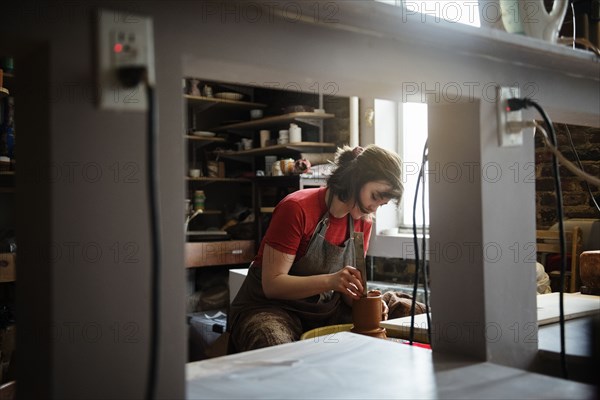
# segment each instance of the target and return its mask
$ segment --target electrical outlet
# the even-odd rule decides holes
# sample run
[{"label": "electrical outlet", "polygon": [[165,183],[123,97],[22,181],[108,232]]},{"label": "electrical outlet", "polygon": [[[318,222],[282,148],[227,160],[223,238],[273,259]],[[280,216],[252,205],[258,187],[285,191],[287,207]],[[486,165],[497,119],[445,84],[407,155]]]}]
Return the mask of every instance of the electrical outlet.
[{"label": "electrical outlet", "polygon": [[503,87],[497,86],[497,111],[498,119],[497,123],[498,127],[498,138],[500,147],[506,147],[523,146],[523,130],[520,128],[515,128],[510,126],[510,122],[522,122],[522,110],[510,111],[508,104],[508,100],[514,98],[519,98],[520,94],[520,91],[518,87]]},{"label": "electrical outlet", "polygon": [[133,15],[127,12],[100,9],[98,13],[97,35],[99,108],[106,110],[117,110],[146,111],[148,103],[143,82],[134,88],[124,88],[117,79],[117,72],[120,67],[135,66],[144,66],[147,70],[148,82],[153,86],[155,79],[153,33],[152,18]]}]

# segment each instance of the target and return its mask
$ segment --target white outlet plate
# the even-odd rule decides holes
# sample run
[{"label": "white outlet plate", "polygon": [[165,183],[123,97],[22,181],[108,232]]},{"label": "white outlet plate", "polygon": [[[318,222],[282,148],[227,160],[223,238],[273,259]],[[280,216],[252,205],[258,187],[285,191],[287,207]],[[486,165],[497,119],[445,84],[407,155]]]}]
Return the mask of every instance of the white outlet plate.
[{"label": "white outlet plate", "polygon": [[508,147],[523,146],[523,129],[508,129],[508,122],[522,122],[522,111],[508,111],[508,105],[507,101],[512,98],[519,98],[520,94],[520,91],[518,87],[503,87],[497,86],[497,111],[498,119],[497,123],[498,127],[498,138],[500,147]]},{"label": "white outlet plate", "polygon": [[117,71],[119,67],[128,66],[145,66],[147,69],[148,81],[153,86],[155,81],[153,33],[152,18],[134,15],[127,12],[101,9],[98,13],[97,30],[99,108],[106,110],[146,111],[148,104],[144,84],[131,88],[124,88],[117,79]]}]

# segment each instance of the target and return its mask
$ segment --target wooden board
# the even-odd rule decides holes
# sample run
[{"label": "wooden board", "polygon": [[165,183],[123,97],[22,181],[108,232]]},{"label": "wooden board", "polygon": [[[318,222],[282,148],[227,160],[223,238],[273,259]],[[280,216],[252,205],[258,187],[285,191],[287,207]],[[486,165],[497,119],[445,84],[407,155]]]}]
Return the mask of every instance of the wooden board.
[{"label": "wooden board", "polygon": [[[575,319],[600,313],[600,296],[583,295],[579,293],[564,293],[564,306],[565,320]],[[537,318],[539,326],[555,323],[559,321],[559,293],[549,293],[551,294],[537,295]],[[379,324],[386,329],[388,336],[405,339],[409,339],[410,324],[411,316],[383,321]],[[415,316],[415,341],[427,343],[427,321],[426,314],[420,314]]]},{"label": "wooden board", "polygon": [[[380,322],[380,326],[385,328],[388,337],[399,338],[408,340],[410,335],[410,330],[411,316],[398,318]],[[426,313],[415,315],[414,324],[415,327],[414,332],[414,340],[421,343],[428,343],[427,332],[428,323]]]},{"label": "wooden board", "polygon": [[[564,308],[565,320],[573,319],[600,313],[600,296],[584,295],[577,293],[564,293]],[[538,325],[545,325],[557,322],[559,321],[559,293],[550,293],[537,296],[537,307]]]}]

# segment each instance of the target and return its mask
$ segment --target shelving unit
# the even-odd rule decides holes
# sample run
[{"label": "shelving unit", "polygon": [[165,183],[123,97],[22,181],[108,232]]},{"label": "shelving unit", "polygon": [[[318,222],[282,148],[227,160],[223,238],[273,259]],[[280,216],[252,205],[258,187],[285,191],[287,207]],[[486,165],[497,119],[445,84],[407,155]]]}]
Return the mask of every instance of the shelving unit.
[{"label": "shelving unit", "polygon": [[[217,235],[210,235],[211,229],[204,232],[208,241],[204,241],[204,235],[198,240],[191,240],[191,235],[185,235],[189,239],[186,244],[186,268],[193,268],[245,263],[249,263],[254,255],[255,240],[234,240],[222,230],[216,231],[223,234],[222,238]],[[188,187],[191,201],[194,190],[212,190],[214,194],[224,191],[229,192],[229,187],[237,189],[248,184],[248,189],[242,189],[249,193],[248,198],[252,199],[252,180],[244,177],[214,176],[206,176],[210,173],[204,155],[197,157],[197,152],[202,148],[208,149],[205,154],[213,152],[220,146],[226,147],[232,145],[231,141],[221,135],[217,136],[208,136],[193,135],[190,128],[184,136],[190,147],[190,154],[196,164],[194,167],[203,169],[200,164],[205,167],[204,176],[193,178],[189,176],[185,177]],[[197,96],[184,94],[183,98],[187,103],[189,113],[198,114],[215,111],[229,113],[238,110],[245,110],[266,108],[265,104],[253,102],[224,99],[215,97]],[[221,221],[216,227],[220,229],[224,225],[227,214],[225,209],[226,205],[220,202],[211,204],[198,218],[209,218],[212,224]],[[215,131],[215,130],[202,128],[206,131]],[[214,207],[224,207],[224,209],[214,209]],[[207,195],[207,199],[213,196]],[[221,167],[226,165],[221,163]],[[232,184],[237,186],[227,186]]]},{"label": "shelving unit", "polygon": [[[212,97],[182,94],[188,110],[188,128],[185,137],[190,149],[189,156],[193,158],[196,169],[200,163],[216,160],[225,166],[225,176],[207,176],[208,168],[203,176],[196,178],[186,177],[190,197],[195,189],[207,191],[207,204],[209,198],[224,200],[218,204],[207,205],[207,208],[224,207],[223,202],[236,203],[250,208],[254,214],[253,237],[249,245],[245,238],[236,236],[211,242],[203,242],[201,237],[196,243],[187,243],[186,250],[196,253],[186,255],[186,268],[192,268],[203,259],[200,266],[215,265],[224,265],[232,261],[243,263],[249,262],[254,255],[254,247],[261,240],[264,227],[277,202],[287,193],[309,186],[319,186],[325,183],[325,179],[314,179],[299,175],[283,176],[254,176],[255,170],[264,169],[264,156],[275,156],[279,159],[286,158],[299,158],[302,153],[333,153],[339,144],[324,141],[325,121],[336,119],[336,112],[296,112],[277,114],[290,106],[305,105],[311,108],[326,108],[327,103],[322,96],[312,93],[300,94],[282,90],[248,87],[219,82],[206,82],[200,79],[188,78],[196,81],[199,86],[211,86],[214,92],[221,90],[242,94],[253,101],[234,100]],[[278,129],[287,129],[292,122],[301,127],[304,141],[258,147],[258,131],[266,129],[271,131],[273,141]],[[210,248],[223,256],[206,261],[197,254]],[[253,139],[255,148],[240,150],[242,137]],[[253,109],[264,109],[265,118],[252,119],[249,112]],[[192,136],[191,131],[213,132],[215,136]],[[339,140],[339,135],[331,133],[330,137]],[[348,118],[349,109],[341,113]],[[342,101],[335,104],[349,104]],[[235,251],[231,252],[232,245]]]}]

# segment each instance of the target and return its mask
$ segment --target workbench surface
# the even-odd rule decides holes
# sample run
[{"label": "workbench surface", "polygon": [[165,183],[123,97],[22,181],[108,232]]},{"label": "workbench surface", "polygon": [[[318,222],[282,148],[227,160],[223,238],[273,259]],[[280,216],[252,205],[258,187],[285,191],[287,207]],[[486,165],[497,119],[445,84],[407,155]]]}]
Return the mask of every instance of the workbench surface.
[{"label": "workbench surface", "polygon": [[595,390],[593,386],[532,373],[487,362],[470,362],[435,354],[427,349],[346,332],[341,332],[330,336],[320,337],[248,352],[191,363],[186,366],[187,399],[270,399],[329,399],[333,398],[354,399],[458,399],[541,399],[554,398],[587,399],[594,397]]}]

